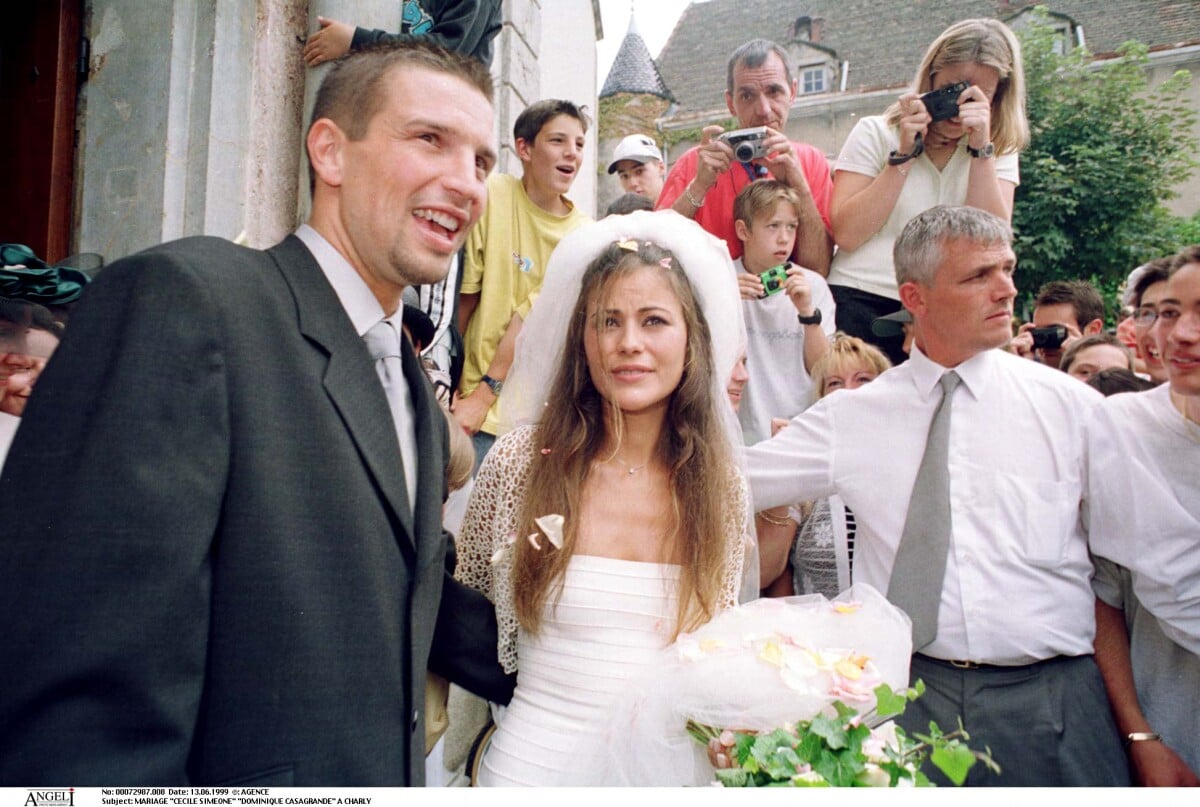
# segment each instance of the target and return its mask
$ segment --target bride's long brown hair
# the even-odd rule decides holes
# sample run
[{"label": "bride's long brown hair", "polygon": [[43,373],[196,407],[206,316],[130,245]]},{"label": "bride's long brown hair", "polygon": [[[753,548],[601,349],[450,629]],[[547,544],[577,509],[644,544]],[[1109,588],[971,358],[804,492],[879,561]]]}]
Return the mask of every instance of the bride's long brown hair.
[{"label": "bride's long brown hair", "polygon": [[[513,568],[514,607],[521,626],[536,633],[552,595],[556,600],[568,562],[576,549],[582,491],[591,469],[608,443],[607,423],[615,424],[619,441],[623,413],[593,385],[584,349],[585,327],[601,328],[600,322],[588,318],[589,308],[604,308],[615,281],[645,267],[664,273],[680,303],[687,330],[687,345],[682,379],[670,397],[657,454],[669,470],[671,529],[663,548],[664,563],[669,555],[680,560],[679,606],[674,634],[694,629],[713,616],[723,582],[729,542],[741,537],[730,533],[734,506],[731,494],[731,459],[713,393],[714,368],[710,330],[686,276],[672,254],[653,242],[611,244],[585,269],[547,406],[541,418],[524,499],[519,516]],[[534,519],[551,513],[565,516],[562,549],[556,551],[534,525]],[[535,549],[523,536],[538,532],[542,549]]]}]

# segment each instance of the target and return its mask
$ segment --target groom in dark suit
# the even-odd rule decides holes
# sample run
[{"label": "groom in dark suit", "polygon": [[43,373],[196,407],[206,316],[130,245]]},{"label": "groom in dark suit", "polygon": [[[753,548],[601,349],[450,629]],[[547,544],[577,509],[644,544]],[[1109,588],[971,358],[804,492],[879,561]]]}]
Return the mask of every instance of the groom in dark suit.
[{"label": "groom in dark suit", "polygon": [[507,701],[513,685],[495,661],[495,618],[489,603],[443,578],[446,547],[441,525],[447,426],[411,350],[402,350],[403,376],[396,419],[362,336],[382,321],[398,333],[403,287],[439,280],[481,211],[493,162],[491,81],[483,65],[422,43],[353,55],[334,67],[321,87],[306,141],[314,186],[310,223],[265,253],[212,238],[191,238],[157,247],[110,265],[90,288],[56,357],[40,380],[0,481],[0,785],[415,785],[423,782],[425,672],[431,669],[492,700]]}]

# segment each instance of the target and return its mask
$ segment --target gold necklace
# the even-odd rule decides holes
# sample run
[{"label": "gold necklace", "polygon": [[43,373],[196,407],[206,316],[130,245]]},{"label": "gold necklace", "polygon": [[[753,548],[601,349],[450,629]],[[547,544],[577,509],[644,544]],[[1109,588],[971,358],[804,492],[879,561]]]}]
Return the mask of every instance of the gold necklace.
[{"label": "gold necklace", "polygon": [[625,468],[627,472],[627,476],[631,477],[639,471],[644,469],[648,466],[649,462],[636,466],[631,466],[619,457],[614,455],[613,458]]}]

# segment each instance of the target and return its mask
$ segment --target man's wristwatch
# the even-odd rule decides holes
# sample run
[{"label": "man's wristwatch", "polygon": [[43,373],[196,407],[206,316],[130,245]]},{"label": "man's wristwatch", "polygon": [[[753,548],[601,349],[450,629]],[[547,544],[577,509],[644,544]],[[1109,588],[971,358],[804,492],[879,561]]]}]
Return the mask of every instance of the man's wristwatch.
[{"label": "man's wristwatch", "polygon": [[818,325],[822,323],[822,311],[819,309],[815,309],[813,314],[809,316],[797,315],[797,318],[800,324],[805,325]]},{"label": "man's wristwatch", "polygon": [[483,383],[487,385],[495,396],[499,397],[502,391],[504,382],[501,380],[496,379],[484,373],[481,380]]},{"label": "man's wristwatch", "polygon": [[994,144],[990,142],[980,149],[976,149],[967,144],[966,149],[967,153],[973,158],[990,159],[994,157],[995,151]]}]

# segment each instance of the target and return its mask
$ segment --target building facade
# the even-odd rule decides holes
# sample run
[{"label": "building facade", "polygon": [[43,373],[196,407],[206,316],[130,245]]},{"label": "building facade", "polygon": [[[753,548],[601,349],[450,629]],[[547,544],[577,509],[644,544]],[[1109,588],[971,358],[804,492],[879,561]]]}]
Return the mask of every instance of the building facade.
[{"label": "building facade", "polygon": [[[5,95],[24,111],[5,135],[1,169],[14,180],[0,216],[9,225],[2,240],[25,243],[51,262],[79,252],[97,252],[109,260],[185,235],[209,234],[266,247],[293,229],[306,213],[308,184],[302,137],[315,90],[326,67],[307,69],[301,57],[303,42],[322,16],[372,28],[400,31],[401,0],[48,0],[22,5],[2,35],[0,74]],[[503,0],[503,29],[496,40],[492,71],[497,83],[496,130],[501,156],[497,170],[520,173],[510,136],[515,116],[532,101],[552,95],[596,107],[595,42],[601,35],[598,0]],[[594,213],[596,141],[592,126],[584,169],[570,195],[585,212]]]}]

